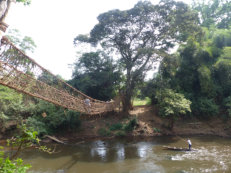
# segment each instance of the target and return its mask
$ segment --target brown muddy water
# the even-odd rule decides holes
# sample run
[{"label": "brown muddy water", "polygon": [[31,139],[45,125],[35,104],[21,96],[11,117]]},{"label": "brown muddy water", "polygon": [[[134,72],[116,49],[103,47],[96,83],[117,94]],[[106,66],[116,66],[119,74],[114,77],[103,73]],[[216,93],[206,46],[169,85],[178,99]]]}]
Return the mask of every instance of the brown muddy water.
[{"label": "brown muddy water", "polygon": [[79,144],[65,145],[56,145],[56,153],[52,154],[48,154],[33,150],[22,153],[21,157],[28,163],[32,165],[30,172],[33,173],[211,173],[225,173],[223,172],[231,173],[231,139],[216,137],[200,136],[202,137],[190,137],[194,151],[188,151],[184,152],[163,150],[163,146],[187,147],[187,143],[182,138],[172,137],[155,137],[147,139],[122,139],[102,140],[90,141]]}]

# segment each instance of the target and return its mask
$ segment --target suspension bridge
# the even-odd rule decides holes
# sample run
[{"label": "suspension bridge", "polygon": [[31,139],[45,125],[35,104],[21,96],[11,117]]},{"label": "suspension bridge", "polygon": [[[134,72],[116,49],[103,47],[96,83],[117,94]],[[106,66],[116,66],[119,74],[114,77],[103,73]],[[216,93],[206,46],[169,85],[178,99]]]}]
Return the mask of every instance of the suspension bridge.
[{"label": "suspension bridge", "polygon": [[[106,102],[94,99],[86,95],[73,87],[47,70],[41,66],[19,49],[5,37],[1,38],[0,55],[0,84],[8,87],[20,92],[49,102],[62,107],[83,113],[92,115],[99,114],[112,111],[117,107],[119,101]],[[84,101],[85,99],[89,99],[91,104],[90,106],[86,105]]]}]

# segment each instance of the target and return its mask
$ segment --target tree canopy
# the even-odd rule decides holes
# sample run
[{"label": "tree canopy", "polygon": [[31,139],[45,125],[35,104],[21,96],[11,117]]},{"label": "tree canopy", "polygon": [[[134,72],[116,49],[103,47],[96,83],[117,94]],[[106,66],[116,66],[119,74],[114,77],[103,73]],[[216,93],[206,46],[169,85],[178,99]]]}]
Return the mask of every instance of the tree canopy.
[{"label": "tree canopy", "polygon": [[195,10],[199,12],[201,25],[205,27],[217,26],[219,28],[229,28],[231,24],[231,10],[230,12],[231,6],[231,1],[229,0],[211,0],[207,1],[203,0],[204,1],[198,0],[193,0],[192,7]]},{"label": "tree canopy", "polygon": [[102,52],[97,51],[99,52],[91,52],[83,54],[74,65],[73,79],[69,81],[69,83],[86,94],[94,98],[101,100],[107,101],[113,99],[115,96],[117,87],[121,81],[121,75],[122,77],[120,70],[117,66],[117,65],[112,58]]},{"label": "tree canopy", "polygon": [[74,40],[74,44],[85,43],[89,43],[94,46],[100,45],[104,51],[112,54],[116,54],[125,72],[126,76],[125,86],[123,92],[125,100],[123,107],[124,111],[128,111],[131,104],[131,98],[137,83],[143,80],[147,71],[154,66],[151,65],[163,56],[167,54],[168,50],[173,47],[175,43],[178,43],[186,40],[189,35],[196,36],[201,31],[197,24],[198,20],[197,13],[191,11],[187,5],[181,2],[169,1],[163,0],[159,4],[154,5],[147,1],[137,3],[132,9],[123,11],[117,10],[109,11],[98,16],[98,22],[91,31],[89,36],[85,35],[79,35]]}]

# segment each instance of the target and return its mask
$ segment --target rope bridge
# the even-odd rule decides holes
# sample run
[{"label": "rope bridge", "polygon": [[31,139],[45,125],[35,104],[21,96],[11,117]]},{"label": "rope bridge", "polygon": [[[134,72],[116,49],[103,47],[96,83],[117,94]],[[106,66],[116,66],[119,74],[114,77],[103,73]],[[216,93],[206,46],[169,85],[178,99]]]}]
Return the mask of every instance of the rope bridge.
[{"label": "rope bridge", "polygon": [[[112,111],[116,108],[117,102],[105,102],[91,98],[57,77],[47,70],[38,64],[15,46],[4,36],[1,41],[0,52],[0,84],[11,88],[28,95],[42,99],[65,108],[92,115]],[[86,105],[83,101],[88,98],[90,101],[90,106]]]}]

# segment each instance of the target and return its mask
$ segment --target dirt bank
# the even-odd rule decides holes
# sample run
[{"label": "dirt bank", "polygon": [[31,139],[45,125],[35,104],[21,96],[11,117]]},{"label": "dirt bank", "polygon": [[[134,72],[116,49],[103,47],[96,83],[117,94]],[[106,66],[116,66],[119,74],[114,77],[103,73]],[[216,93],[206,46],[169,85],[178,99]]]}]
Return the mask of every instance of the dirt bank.
[{"label": "dirt bank", "polygon": [[[188,136],[195,135],[213,135],[225,137],[231,137],[231,121],[226,121],[223,119],[214,118],[206,121],[195,118],[191,118],[186,116],[180,118],[176,121],[172,130],[168,128],[169,121],[168,119],[159,117],[156,109],[150,106],[140,106],[138,107],[134,107],[134,110],[130,111],[130,115],[126,116],[122,114],[116,113],[111,113],[106,115],[100,116],[89,116],[83,115],[81,116],[82,122],[81,129],[75,132],[67,132],[65,131],[61,134],[56,134],[55,136],[62,141],[66,142],[74,140],[75,141],[80,141],[89,139],[104,138],[112,138],[116,136],[123,136],[144,137],[148,137],[170,135]],[[124,132],[116,133],[119,131],[111,131],[110,129],[113,125],[118,124],[129,124],[127,123],[133,119],[137,119],[137,124],[133,131]],[[105,130],[103,135],[99,133],[100,128]],[[46,139],[48,143],[52,140]],[[1,140],[1,133],[0,138]]]},{"label": "dirt bank", "polygon": [[157,110],[150,106],[140,106],[135,108],[130,112],[130,116],[126,116],[117,113],[105,115],[101,117],[100,116],[90,117],[86,116],[82,116],[82,126],[80,131],[73,133],[66,133],[57,135],[58,138],[65,140],[83,140],[97,138],[111,138],[115,136],[115,132],[113,132],[109,135],[105,134],[105,136],[99,134],[99,129],[103,129],[108,132],[110,128],[113,124],[126,124],[130,120],[136,118],[137,120],[137,124],[132,132],[126,132],[126,136],[145,137],[159,136],[168,135],[177,135],[181,136],[194,135],[213,135],[225,137],[231,137],[231,121],[225,121],[222,119],[213,118],[208,121],[201,120],[194,118],[186,117],[180,118],[176,121],[172,130],[168,128],[169,120],[164,118],[160,118],[157,114]]}]

